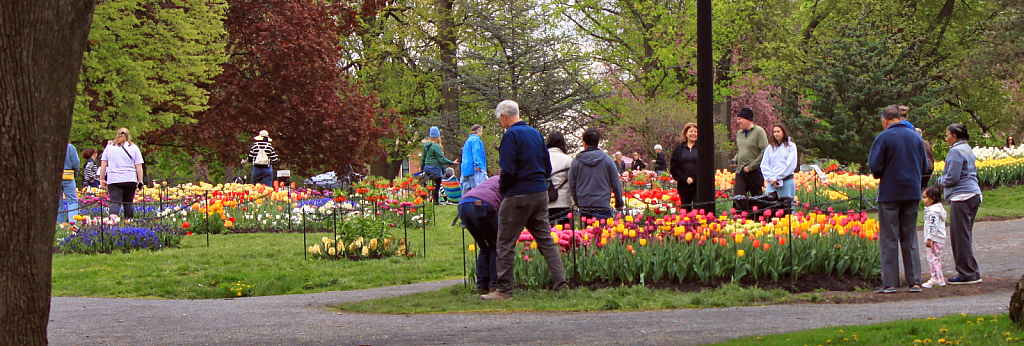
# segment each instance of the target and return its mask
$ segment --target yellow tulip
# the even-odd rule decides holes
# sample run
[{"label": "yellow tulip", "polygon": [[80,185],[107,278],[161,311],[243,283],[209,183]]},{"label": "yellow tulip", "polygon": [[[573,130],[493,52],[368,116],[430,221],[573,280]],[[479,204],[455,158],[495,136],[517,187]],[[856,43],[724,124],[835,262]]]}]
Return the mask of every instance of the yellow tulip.
[{"label": "yellow tulip", "polygon": [[647,239],[643,238],[639,240],[639,244],[642,246],[645,246],[647,243]]},{"label": "yellow tulip", "polygon": [[538,242],[535,241],[531,242],[530,248],[533,249],[537,249],[538,247],[537,243]]},{"label": "yellow tulip", "polygon": [[739,257],[743,257],[745,255],[745,251],[741,249],[739,250],[737,250],[737,256]]},{"label": "yellow tulip", "polygon": [[468,251],[473,252],[475,251],[475,245],[473,244],[469,244],[468,249]]}]

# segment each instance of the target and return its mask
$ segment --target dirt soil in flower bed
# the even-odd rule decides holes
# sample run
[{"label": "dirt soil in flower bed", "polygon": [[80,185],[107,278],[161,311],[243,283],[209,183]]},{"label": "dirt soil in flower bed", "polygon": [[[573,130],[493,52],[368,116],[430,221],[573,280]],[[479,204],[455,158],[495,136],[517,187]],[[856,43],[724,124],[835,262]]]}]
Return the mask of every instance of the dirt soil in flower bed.
[{"label": "dirt soil in flower bed", "polygon": [[[816,290],[835,291],[855,291],[859,288],[869,290],[881,283],[876,280],[866,280],[858,276],[846,276],[840,277],[816,274],[800,275],[793,286],[788,276],[781,278],[777,281],[766,278],[755,279],[751,277],[747,277],[740,280],[739,285],[743,287],[758,287],[769,290],[778,288],[795,293],[811,292]],[[730,284],[732,280],[724,279],[713,280],[706,284],[699,281],[688,281],[680,282],[673,280],[663,280],[656,283],[646,283],[646,287],[654,289],[665,289],[683,292],[697,292],[707,289],[714,289],[726,284]],[[607,282],[599,281],[581,282],[573,278],[568,279],[570,288],[585,287],[592,289],[596,289],[623,286],[622,282]],[[639,283],[627,283],[626,286],[639,285]]]}]

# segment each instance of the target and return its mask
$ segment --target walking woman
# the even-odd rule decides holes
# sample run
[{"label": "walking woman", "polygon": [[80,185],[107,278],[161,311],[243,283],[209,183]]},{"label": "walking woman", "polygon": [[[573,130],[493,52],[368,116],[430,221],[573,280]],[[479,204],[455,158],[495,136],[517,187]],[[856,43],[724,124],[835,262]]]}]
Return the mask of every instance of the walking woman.
[{"label": "walking woman", "polygon": [[766,194],[771,192],[776,191],[779,197],[795,197],[795,188],[794,173],[797,167],[797,147],[792,141],[785,126],[781,124],[777,124],[772,127],[772,132],[769,138],[769,146],[766,147],[761,166],[765,182],[767,183]]},{"label": "walking woman", "polygon": [[974,284],[982,281],[977,262],[973,254],[972,243],[972,231],[976,215],[982,200],[982,194],[977,176],[976,159],[971,147],[967,142],[969,138],[966,126],[957,122],[947,127],[946,132],[946,141],[950,148],[945,160],[945,173],[938,180],[938,184],[944,188],[944,194],[950,205],[949,223],[950,227],[949,239],[954,257],[957,276],[946,281],[951,284]]},{"label": "walking woman", "polygon": [[568,181],[568,171],[570,170],[573,159],[566,154],[567,150],[567,146],[563,134],[559,131],[554,131],[548,135],[546,142],[546,146],[549,153],[552,173],[550,179],[552,184],[557,190],[557,199],[553,201],[549,201],[548,211],[549,217],[549,221],[552,225],[565,223],[569,221],[568,215],[571,210],[572,203],[569,190]]},{"label": "walking woman", "polygon": [[449,160],[444,156],[442,140],[440,136],[440,130],[435,126],[430,128],[429,132],[429,136],[424,142],[420,167],[423,172],[425,178],[433,182],[434,188],[431,192],[432,199],[435,204],[439,204],[439,189],[441,189],[441,183],[443,176],[443,167],[449,165],[458,163],[458,161],[453,161]]},{"label": "walking woman", "polygon": [[143,174],[143,166],[144,161],[139,147],[131,142],[128,128],[122,128],[117,131],[115,138],[107,144],[101,155],[101,161],[99,171],[99,179],[101,188],[106,188],[110,198],[109,207],[111,220],[115,221],[119,218],[122,206],[124,210],[124,218],[129,219],[134,218],[133,198],[137,190],[142,188]]},{"label": "walking woman", "polygon": [[273,182],[274,172],[272,164],[279,160],[278,154],[271,144],[272,141],[267,130],[261,130],[258,135],[253,139],[256,141],[251,147],[246,159],[242,161],[243,164],[247,162],[253,165],[251,173],[253,185],[257,183],[267,186],[271,186]]},{"label": "walking woman", "polygon": [[696,123],[686,123],[681,133],[680,142],[676,145],[671,154],[670,165],[670,172],[673,178],[677,183],[677,190],[682,207],[689,210],[693,209],[692,205],[696,190],[697,164],[697,150],[696,146],[698,129]]}]

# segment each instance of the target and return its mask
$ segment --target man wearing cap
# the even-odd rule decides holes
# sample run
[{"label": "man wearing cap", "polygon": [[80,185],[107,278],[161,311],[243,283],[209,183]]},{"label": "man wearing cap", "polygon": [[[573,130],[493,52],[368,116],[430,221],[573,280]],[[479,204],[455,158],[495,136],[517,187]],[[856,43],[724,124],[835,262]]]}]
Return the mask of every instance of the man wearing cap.
[{"label": "man wearing cap", "polygon": [[[737,113],[737,122],[740,129],[736,134],[737,148],[738,152],[734,159],[736,166],[736,178],[733,192],[735,196],[744,195],[758,196],[763,194],[764,180],[760,170],[760,166],[765,148],[769,145],[765,129],[753,123],[754,114],[752,108],[744,107]],[[736,202],[736,209],[747,210],[748,206],[746,202]]]},{"label": "man wearing cap", "polygon": [[664,154],[662,146],[660,144],[656,144],[654,147],[655,152],[654,169],[659,176],[667,169],[666,155]]},{"label": "man wearing cap", "polygon": [[252,164],[252,168],[251,175],[253,184],[258,183],[271,187],[273,180],[273,172],[272,163],[277,162],[279,158],[275,150],[271,144],[272,141],[267,130],[261,130],[258,136],[254,137],[255,142],[250,149],[247,158],[241,162],[243,164],[247,162]]},{"label": "man wearing cap", "polygon": [[479,297],[483,300],[511,300],[514,289],[514,271],[516,256],[515,246],[520,234],[525,227],[533,237],[538,249],[545,259],[552,279],[552,289],[559,290],[566,285],[565,273],[558,248],[552,237],[548,216],[548,188],[547,181],[552,171],[550,157],[541,134],[520,119],[518,103],[507,99],[496,106],[495,115],[500,125],[506,130],[501,139],[498,162],[500,167],[499,192],[503,196],[498,213],[498,224],[497,283],[494,292]]},{"label": "man wearing cap", "polygon": [[462,193],[465,194],[471,189],[483,183],[487,178],[486,153],[481,138],[483,131],[483,127],[478,124],[472,126],[469,137],[464,144],[462,151],[461,176],[462,174],[461,183]]}]

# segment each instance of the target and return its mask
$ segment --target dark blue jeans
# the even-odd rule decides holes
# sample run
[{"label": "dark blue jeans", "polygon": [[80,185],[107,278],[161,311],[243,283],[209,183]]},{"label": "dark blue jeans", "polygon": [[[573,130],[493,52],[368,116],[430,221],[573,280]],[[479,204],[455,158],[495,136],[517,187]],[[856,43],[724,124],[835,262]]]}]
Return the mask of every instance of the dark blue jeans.
[{"label": "dark blue jeans", "polygon": [[254,184],[259,183],[268,186],[272,186],[273,180],[273,167],[269,165],[265,167],[253,166],[251,175],[252,177],[252,181]]},{"label": "dark blue jeans", "polygon": [[612,209],[608,208],[590,207],[580,207],[580,211],[581,215],[588,218],[592,218],[605,219],[612,218],[614,214]]},{"label": "dark blue jeans", "polygon": [[497,283],[497,242],[498,220],[497,212],[491,208],[478,202],[458,204],[458,215],[467,229],[474,238],[478,248],[477,263],[477,287],[494,289]]}]

